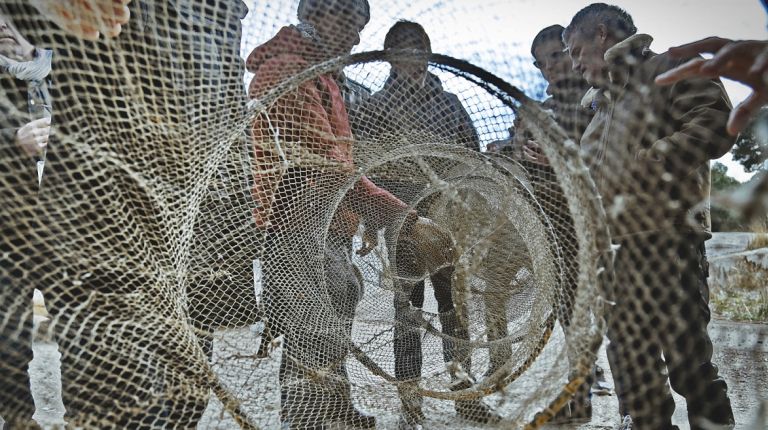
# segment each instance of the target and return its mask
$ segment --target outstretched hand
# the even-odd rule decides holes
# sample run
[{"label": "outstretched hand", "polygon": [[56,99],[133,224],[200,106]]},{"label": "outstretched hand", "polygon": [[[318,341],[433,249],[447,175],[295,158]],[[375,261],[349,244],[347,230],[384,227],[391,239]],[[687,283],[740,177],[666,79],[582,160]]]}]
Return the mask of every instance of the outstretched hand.
[{"label": "outstretched hand", "polygon": [[89,40],[97,40],[101,34],[109,38],[118,36],[122,30],[122,26],[128,22],[130,15],[128,7],[130,0],[32,0],[32,4],[45,16],[57,25],[74,36]]},{"label": "outstretched hand", "polygon": [[719,77],[723,77],[738,81],[749,86],[753,89],[753,93],[733,110],[728,121],[728,132],[733,135],[738,134],[747,124],[750,118],[764,105],[768,102],[768,41],[747,40],[743,41],[737,41],[716,37],[711,37],[669,49],[669,55],[678,58],[688,57],[704,53],[714,53],[712,59],[694,58],[682,65],[663,73],[656,77],[656,83],[662,85],[670,85],[685,79],[696,78],[710,79]]}]

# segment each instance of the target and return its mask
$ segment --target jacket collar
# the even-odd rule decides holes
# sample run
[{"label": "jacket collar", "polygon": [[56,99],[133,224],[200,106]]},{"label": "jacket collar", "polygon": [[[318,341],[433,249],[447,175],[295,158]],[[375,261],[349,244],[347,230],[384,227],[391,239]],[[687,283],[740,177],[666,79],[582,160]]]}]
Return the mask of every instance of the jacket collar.
[{"label": "jacket collar", "polygon": [[636,66],[641,63],[646,56],[650,53],[650,45],[653,39],[650,35],[644,34],[635,34],[613,46],[605,52],[604,57],[609,66],[609,76],[612,86],[625,87],[628,81],[631,70]]},{"label": "jacket collar", "polygon": [[423,85],[418,87],[409,85],[407,81],[398,77],[399,76],[392,70],[384,86],[384,90],[388,93],[394,93],[401,97],[412,97],[417,96],[421,98],[425,97],[429,99],[439,96],[443,91],[442,81],[437,76],[430,72],[427,73]]},{"label": "jacket collar", "polygon": [[[610,83],[609,87],[615,89],[619,88],[624,89],[629,81],[629,77],[634,67],[641,63],[651,52],[650,45],[653,40],[652,36],[645,34],[635,34],[620,42],[607,50],[604,55],[604,59],[608,65],[608,71]],[[604,102],[608,102],[612,99],[609,89],[600,89],[591,87],[582,99],[582,106],[593,109],[600,107]]]},{"label": "jacket collar", "polygon": [[34,52],[34,57],[29,61],[18,62],[9,58],[0,55],[0,71],[9,73],[17,79],[25,81],[41,82],[45,80],[51,72],[52,51],[43,49],[36,48]]}]

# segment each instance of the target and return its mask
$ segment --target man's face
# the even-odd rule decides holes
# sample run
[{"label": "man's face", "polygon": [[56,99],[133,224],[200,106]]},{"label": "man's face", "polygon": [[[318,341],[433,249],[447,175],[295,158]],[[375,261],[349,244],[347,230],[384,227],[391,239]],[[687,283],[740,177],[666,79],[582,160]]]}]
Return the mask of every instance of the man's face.
[{"label": "man's face", "polygon": [[18,61],[27,61],[32,58],[33,46],[23,38],[10,21],[4,16],[0,14],[0,54],[11,59]]},{"label": "man's face", "polygon": [[535,66],[540,69],[544,77],[549,84],[554,84],[567,79],[572,76],[572,63],[568,54],[563,51],[564,47],[561,40],[553,39],[539,43],[534,50]]},{"label": "man's face", "polygon": [[[403,62],[393,61],[392,66],[399,76],[403,77],[412,81],[422,83],[428,72],[428,61],[421,61],[412,60]],[[422,52],[429,52],[428,47],[424,46],[424,42],[416,35],[403,35],[404,37],[396,40],[396,43],[392,45],[392,49]]]},{"label": "man's face", "polygon": [[605,34],[598,28],[593,36],[587,36],[584,32],[577,29],[569,37],[565,42],[567,50],[571,57],[573,71],[582,76],[588,84],[594,87],[601,88],[607,83],[608,69],[604,56],[607,46]]},{"label": "man's face", "polygon": [[328,54],[332,56],[338,56],[349,54],[354,46],[360,42],[360,33],[366,25],[367,17],[362,10],[356,9],[326,17],[316,24],[316,29],[325,45],[325,49]]}]

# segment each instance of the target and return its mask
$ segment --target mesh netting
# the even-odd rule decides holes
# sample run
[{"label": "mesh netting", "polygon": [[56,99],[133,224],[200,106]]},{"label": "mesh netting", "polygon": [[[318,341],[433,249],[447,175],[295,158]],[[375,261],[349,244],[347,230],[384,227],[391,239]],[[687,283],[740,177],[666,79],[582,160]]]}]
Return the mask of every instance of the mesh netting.
[{"label": "mesh netting", "polygon": [[[32,290],[42,290],[52,320],[47,330],[60,350],[62,395],[69,425],[91,428],[318,428],[331,423],[364,428],[421,423],[433,428],[492,426],[535,428],[587,397],[598,349],[606,332],[612,341],[608,352],[623,413],[631,414],[641,428],[661,428],[652,418],[669,409],[666,367],[674,389],[687,397],[689,414],[710,410],[725,415],[706,330],[709,312],[700,292],[705,233],[692,227],[708,196],[708,162],[731,148],[723,126],[729,105],[721,86],[711,80],[657,90],[651,80],[666,64],[656,64],[611,88],[619,100],[595,98],[596,119],[565,121],[562,108],[545,106],[525,95],[541,91],[537,73],[504,54],[509,47],[460,19],[472,5],[458,1],[421,6],[391,1],[383,28],[368,27],[365,34],[382,34],[401,16],[418,17],[463,34],[460,49],[478,47],[470,58],[459,50],[431,54],[415,51],[407,44],[349,55],[359,30],[368,23],[365,9],[342,9],[343,1],[305,1],[306,21],[294,26],[297,4],[251,5],[250,15],[240,1],[131,1],[130,18],[116,37],[89,41],[59,28],[26,2],[3,1],[0,11],[33,44],[54,51],[49,82],[53,125],[41,186],[29,157],[10,141],[0,144],[0,288],[1,416],[14,428],[27,426],[34,409],[26,373],[32,354]],[[28,118],[28,100],[10,76],[3,76],[0,128],[14,128],[19,117]],[[533,163],[521,152],[527,141],[535,141],[547,163]],[[411,71],[419,76],[418,85],[404,76]],[[487,152],[491,143],[508,149]],[[636,55],[634,45],[620,56]]]}]

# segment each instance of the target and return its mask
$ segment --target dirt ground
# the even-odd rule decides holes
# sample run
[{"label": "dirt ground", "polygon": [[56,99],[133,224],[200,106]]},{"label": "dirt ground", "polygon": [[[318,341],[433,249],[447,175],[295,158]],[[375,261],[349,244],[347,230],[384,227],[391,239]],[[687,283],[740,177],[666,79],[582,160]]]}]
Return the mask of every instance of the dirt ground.
[{"label": "dirt ground", "polygon": [[[718,366],[721,374],[728,383],[729,393],[737,423],[736,429],[768,429],[768,422],[763,422],[761,426],[753,427],[761,401],[768,401],[768,325],[737,323],[715,319],[710,325],[709,330],[715,349],[713,360]],[[607,397],[593,397],[594,416],[591,423],[576,427],[581,430],[612,429],[618,425],[619,421],[617,414],[618,407],[616,397],[612,395]],[[687,411],[684,399],[678,395],[674,394],[677,406],[673,422],[683,430],[689,429],[687,421]],[[597,361],[606,371],[606,380],[611,383],[610,370],[603,350]],[[549,426],[553,429],[570,427],[560,426]]]},{"label": "dirt ground", "polygon": [[[751,430],[768,430],[768,403],[764,403],[762,421],[756,421],[761,402],[768,402],[768,324],[753,324],[737,323],[716,319],[710,325],[710,332],[715,348],[714,360],[729,385],[729,391],[737,422],[736,429]],[[215,368],[225,383],[240,387],[235,394],[245,400],[244,409],[258,416],[258,422],[265,428],[278,428],[277,413],[279,406],[277,373],[279,353],[259,363],[254,368],[253,363],[231,358],[237,350],[255,351],[259,341],[257,330],[246,328],[217,333],[214,362],[222,363]],[[55,343],[39,338],[34,344],[35,358],[30,365],[31,382],[37,410],[34,418],[46,428],[60,427],[64,422],[64,406],[62,402],[59,363],[60,356]],[[366,399],[391,402],[375,409],[392,413],[377,413],[380,428],[396,428],[398,401],[393,389],[391,397],[382,392],[390,387],[366,383],[355,382],[354,398],[362,409],[367,410]],[[590,423],[579,426],[548,426],[549,429],[574,428],[583,430],[614,429],[619,423],[616,396],[593,396],[594,415]],[[456,421],[452,406],[449,402],[429,400],[425,406],[428,418],[424,428],[472,428],[466,422]],[[716,237],[710,244],[710,257],[742,251],[749,236],[738,235]],[[233,420],[221,411],[221,404],[214,399],[198,428],[233,429],[237,428]],[[547,364],[556,362],[546,357],[563,344],[562,333],[556,333],[540,359],[529,372],[533,379],[547,371]],[[683,430],[688,429],[685,404],[681,397],[676,396],[677,406],[675,421]],[[613,385],[604,350],[600,350],[597,362],[605,369],[607,384]],[[530,397],[531,393],[513,387],[510,396]],[[502,423],[502,428],[518,428],[520,424]],[[359,374],[354,364],[350,364],[350,375]],[[519,387],[535,387],[531,384]],[[489,404],[493,404],[493,399],[488,399]]]},{"label": "dirt ground", "polygon": [[[768,400],[768,325],[735,323],[717,320],[710,325],[710,332],[716,348],[714,360],[718,365],[730,388],[730,395],[737,421],[737,429],[768,429],[768,422],[756,427],[751,426],[756,417],[760,400]],[[63,424],[64,407],[60,394],[59,353],[54,342],[39,341],[34,344],[35,357],[30,366],[33,391],[37,407],[35,419],[46,427],[51,428]],[[273,417],[262,422],[276,424],[277,393],[274,388],[277,382],[277,360],[275,359],[260,367],[258,374],[273,373],[271,377],[256,377],[254,370],[236,377],[257,380],[262,387],[251,385],[254,392],[244,397],[269,399],[268,405],[261,404],[259,410]],[[618,423],[616,396],[593,396],[594,415],[591,423],[575,427],[582,430],[613,429]],[[221,417],[218,402],[213,402],[199,428],[235,428],[233,420]],[[683,429],[687,429],[685,404],[681,397],[676,396],[678,406],[674,420]],[[611,386],[611,377],[605,354],[602,350],[597,361],[606,371],[606,379]],[[379,428],[395,428],[396,416],[382,417]],[[436,403],[432,409],[445,409],[445,413],[452,414],[451,405],[442,406]],[[574,426],[547,426],[551,429],[570,428]],[[216,355],[226,353],[220,345]],[[436,426],[445,427],[436,422]]]}]

